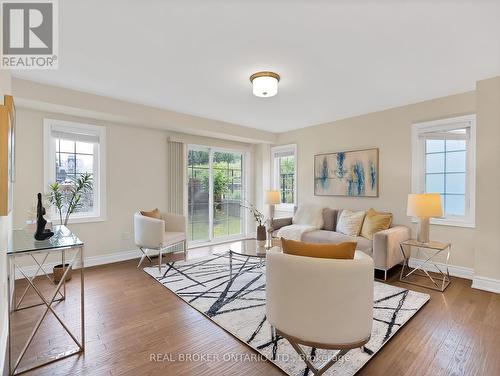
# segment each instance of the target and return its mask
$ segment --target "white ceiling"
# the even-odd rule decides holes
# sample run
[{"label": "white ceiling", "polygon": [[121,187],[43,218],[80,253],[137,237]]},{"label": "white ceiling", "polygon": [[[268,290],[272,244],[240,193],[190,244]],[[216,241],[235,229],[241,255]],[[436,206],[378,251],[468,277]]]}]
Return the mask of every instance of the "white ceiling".
[{"label": "white ceiling", "polygon": [[[16,71],[15,76],[27,79],[266,130],[280,132],[474,89],[476,81],[500,74],[500,1],[460,0],[310,1],[262,0],[244,1],[86,0],[60,0],[60,58],[58,71]],[[260,70],[274,70],[282,76],[278,96],[264,99],[252,96],[249,75]]]}]

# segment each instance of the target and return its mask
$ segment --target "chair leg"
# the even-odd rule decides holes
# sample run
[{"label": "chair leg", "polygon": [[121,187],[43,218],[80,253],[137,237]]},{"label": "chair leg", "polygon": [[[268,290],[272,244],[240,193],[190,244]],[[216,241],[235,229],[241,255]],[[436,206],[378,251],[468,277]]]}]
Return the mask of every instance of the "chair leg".
[{"label": "chair leg", "polygon": [[300,345],[294,342],[287,338],[289,342],[295,350],[301,357],[311,371],[315,376],[321,376],[341,358],[350,350],[341,350],[337,353],[327,362],[320,368],[315,367],[309,359],[308,355],[304,352]]},{"label": "chair leg", "polygon": [[186,260],[187,250],[187,242],[186,239],[183,243],[183,247],[184,257]]},{"label": "chair leg", "polygon": [[141,265],[145,257],[144,253],[141,257],[141,258],[137,266],[138,269]]},{"label": "chair leg", "polygon": [[161,274],[162,255],[162,249],[160,248],[159,252],[159,256],[158,269]]},{"label": "chair leg", "polygon": [[144,250],[143,247],[139,247],[139,248],[143,254],[137,266],[137,268],[139,268],[146,257],[152,264],[152,261],[148,254],[148,249]]}]

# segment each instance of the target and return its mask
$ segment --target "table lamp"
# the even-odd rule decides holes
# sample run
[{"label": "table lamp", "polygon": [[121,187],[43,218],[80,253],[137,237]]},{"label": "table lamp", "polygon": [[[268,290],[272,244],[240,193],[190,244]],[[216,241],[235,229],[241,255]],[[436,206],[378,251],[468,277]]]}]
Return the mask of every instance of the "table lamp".
[{"label": "table lamp", "polygon": [[278,191],[267,191],[266,194],[266,202],[270,207],[270,219],[268,229],[268,239],[271,239],[273,230],[273,222],[275,211],[275,205],[280,203],[281,202],[280,197],[280,192]]},{"label": "table lamp", "polygon": [[418,217],[417,241],[423,243],[429,243],[429,219],[432,217],[441,217],[442,215],[441,198],[439,193],[425,193],[423,194],[408,194],[407,211],[407,216]]},{"label": "table lamp", "polygon": [[273,219],[275,212],[275,206],[276,204],[280,204],[281,200],[280,199],[280,192],[278,191],[267,191],[266,194],[266,204],[270,205],[270,216],[271,220]]}]

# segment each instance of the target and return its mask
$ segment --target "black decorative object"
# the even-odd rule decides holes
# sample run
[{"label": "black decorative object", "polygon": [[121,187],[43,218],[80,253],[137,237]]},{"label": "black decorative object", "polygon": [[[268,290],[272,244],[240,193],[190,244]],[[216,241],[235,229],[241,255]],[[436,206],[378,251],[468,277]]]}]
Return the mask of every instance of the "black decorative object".
[{"label": "black decorative object", "polygon": [[43,217],[46,213],[45,209],[42,205],[42,197],[41,193],[38,193],[37,198],[38,198],[37,207],[37,227],[36,232],[34,236],[36,240],[44,240],[49,238],[55,234],[49,229],[45,229],[47,222]]}]

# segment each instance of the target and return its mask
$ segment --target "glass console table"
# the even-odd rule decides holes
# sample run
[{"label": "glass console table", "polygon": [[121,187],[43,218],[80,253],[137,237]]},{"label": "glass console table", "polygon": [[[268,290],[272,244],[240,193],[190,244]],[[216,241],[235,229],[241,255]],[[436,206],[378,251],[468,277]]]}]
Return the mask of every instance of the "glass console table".
[{"label": "glass console table", "polygon": [[[34,239],[32,231],[24,230],[14,230],[7,250],[8,268],[9,336],[9,375],[17,375],[67,357],[84,351],[84,282],[83,253],[84,243],[65,226],[54,226],[54,235],[50,238],[43,241],[38,241]],[[20,366],[35,337],[50,312],[57,321],[76,344],[76,348],[46,357],[37,357],[37,361],[32,364]],[[66,301],[66,278],[69,271],[79,265],[80,285],[80,339],[71,331],[69,325],[64,322],[62,313],[56,311],[55,303]],[[33,328],[16,357],[12,350],[13,320],[21,310],[35,314],[42,312],[41,316],[36,320]],[[60,254],[61,263],[63,267],[63,274],[58,283],[54,283],[48,274],[52,271],[46,271],[47,261],[51,254]],[[37,277],[49,280],[53,289],[48,296],[42,292],[41,283],[35,284]],[[39,299],[39,303],[23,304],[30,290],[34,291]],[[16,275],[28,282],[20,295],[16,291]],[[36,269],[35,273],[28,273],[26,263],[22,261],[23,257],[33,263]],[[43,306],[42,311],[33,308]],[[19,317],[27,317],[25,312]],[[49,339],[52,345],[54,339]]]}]

